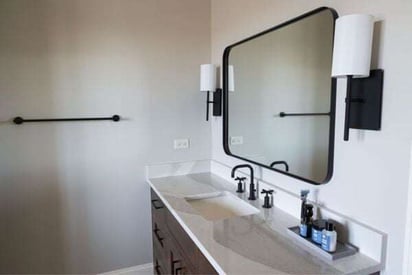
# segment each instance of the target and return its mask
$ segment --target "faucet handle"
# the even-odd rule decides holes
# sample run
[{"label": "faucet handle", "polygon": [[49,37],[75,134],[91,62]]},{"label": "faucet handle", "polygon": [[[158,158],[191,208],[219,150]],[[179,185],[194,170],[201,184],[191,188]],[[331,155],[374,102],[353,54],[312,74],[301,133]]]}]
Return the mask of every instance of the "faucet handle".
[{"label": "faucet handle", "polygon": [[262,189],[261,192],[261,194],[272,195],[274,191],[273,189],[269,189],[269,190]]},{"label": "faucet handle", "polygon": [[273,189],[269,189],[269,190],[262,189],[261,193],[264,194],[265,194],[264,200],[264,204],[261,206],[264,208],[271,208],[273,205],[273,194],[274,190]]},{"label": "faucet handle", "polygon": [[244,191],[244,180],[246,180],[246,177],[237,177],[234,179],[238,181],[238,186],[236,192],[239,193],[244,193],[245,189]]}]

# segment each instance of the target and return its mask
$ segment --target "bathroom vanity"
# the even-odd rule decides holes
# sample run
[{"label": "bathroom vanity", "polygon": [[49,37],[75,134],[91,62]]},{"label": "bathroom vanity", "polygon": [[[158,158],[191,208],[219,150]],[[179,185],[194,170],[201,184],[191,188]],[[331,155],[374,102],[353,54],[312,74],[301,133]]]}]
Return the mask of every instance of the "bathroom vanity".
[{"label": "bathroom vanity", "polygon": [[[372,274],[383,269],[380,263],[361,253],[334,261],[326,261],[304,250],[291,239],[287,232],[288,227],[298,224],[299,220],[276,207],[268,209],[262,208],[263,201],[259,199],[253,202],[248,200],[245,193],[237,195],[235,184],[224,179],[212,173],[208,172],[173,176],[148,178],[151,190],[154,267],[156,273],[161,274],[237,274],[241,273],[246,274]],[[219,198],[223,197],[225,202],[219,202]]]},{"label": "bathroom vanity", "polygon": [[152,218],[153,259],[154,271],[158,274],[218,274],[212,266],[185,231],[153,189],[151,190]]}]

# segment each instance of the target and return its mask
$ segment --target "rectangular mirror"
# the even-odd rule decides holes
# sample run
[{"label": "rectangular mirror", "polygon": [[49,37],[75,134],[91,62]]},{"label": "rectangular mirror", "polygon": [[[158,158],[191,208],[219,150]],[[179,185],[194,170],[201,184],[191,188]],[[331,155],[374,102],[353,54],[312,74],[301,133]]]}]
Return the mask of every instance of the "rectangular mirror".
[{"label": "rectangular mirror", "polygon": [[335,105],[336,82],[331,77],[334,25],[337,14],[333,9],[322,7],[232,45],[225,49],[223,60],[223,139],[224,150],[227,154],[313,184],[320,184],[328,182],[332,176],[333,163]]}]

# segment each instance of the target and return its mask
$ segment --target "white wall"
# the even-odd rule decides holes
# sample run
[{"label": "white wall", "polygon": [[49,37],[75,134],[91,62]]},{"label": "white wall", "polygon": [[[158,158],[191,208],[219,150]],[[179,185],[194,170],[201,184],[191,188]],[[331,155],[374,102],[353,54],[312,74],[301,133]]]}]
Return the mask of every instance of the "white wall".
[{"label": "white wall", "polygon": [[[381,21],[377,26],[373,60],[373,66],[385,69],[385,75],[382,130],[378,132],[351,130],[351,138],[349,142],[342,141],[343,129],[345,81],[338,81],[335,156],[335,170],[333,178],[328,184],[317,188],[312,186],[312,196],[318,189],[317,200],[327,207],[384,232],[388,233],[387,266],[384,274],[402,274],[407,201],[410,142],[412,135],[411,103],[412,97],[410,90],[412,79],[409,75],[412,64],[412,38],[410,34],[412,3],[403,0],[389,1],[381,0],[377,1],[357,0],[338,1],[260,0],[256,1],[240,0],[212,0],[212,61],[220,65],[224,47],[260,31],[320,6],[330,6],[336,9],[340,15],[355,13],[370,13],[378,17]],[[222,149],[222,125],[220,118],[216,118],[212,124],[213,146],[213,158],[231,165],[239,162],[225,155]],[[263,169],[263,178],[297,194],[300,189],[310,187],[306,183]]]},{"label": "white wall", "polygon": [[[5,121],[17,115],[25,117],[70,117],[120,115],[126,119],[118,123],[103,122],[26,124],[18,127],[6,121],[0,125],[0,273],[96,273],[151,262],[151,243],[149,189],[144,180],[144,164],[158,162],[210,158],[210,124],[204,121],[204,95],[199,92],[198,65],[210,61],[210,2],[201,0],[78,0],[62,1],[0,0],[0,120]],[[190,137],[191,150],[174,151],[172,147],[175,137]]]}]

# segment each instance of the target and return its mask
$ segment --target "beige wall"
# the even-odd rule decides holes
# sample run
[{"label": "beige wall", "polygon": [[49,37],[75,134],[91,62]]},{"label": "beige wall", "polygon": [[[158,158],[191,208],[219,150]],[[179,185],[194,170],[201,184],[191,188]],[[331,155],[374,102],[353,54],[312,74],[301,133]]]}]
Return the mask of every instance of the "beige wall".
[{"label": "beige wall", "polygon": [[[410,69],[412,65],[412,38],[411,34],[412,18],[412,2],[402,0],[390,1],[380,0],[376,1],[362,0],[330,1],[313,0],[309,1],[291,0],[212,0],[212,61],[220,65],[224,47],[251,35],[320,6],[329,6],[336,9],[340,15],[355,13],[369,13],[375,15],[381,22],[377,24],[372,66],[385,69],[385,76],[382,128],[380,132],[351,130],[350,142],[343,142],[343,129],[345,84],[343,80],[338,82],[335,155],[335,170],[333,179],[326,185],[319,187],[311,187],[311,199],[316,200],[327,207],[388,234],[387,261],[386,274],[402,274],[408,187],[408,174],[410,158],[410,142],[412,138],[412,116],[411,105],[412,99]],[[262,173],[265,180],[296,194],[302,189],[311,186],[293,179],[264,169]],[[238,162],[224,154],[222,149],[221,120],[217,118],[212,125],[213,145],[213,158],[231,165]]]},{"label": "beige wall", "polygon": [[[210,61],[210,2],[201,0],[74,0],[67,1],[23,0],[0,0],[0,120],[4,121],[18,115],[26,117],[63,117],[120,115],[127,119],[118,123],[103,122],[26,124],[22,126],[0,123],[0,273],[96,273],[151,262],[151,245],[149,189],[144,180],[144,165],[157,162],[210,158],[210,124],[204,121],[204,95],[199,92],[198,65]],[[173,138],[187,137],[191,139],[191,150],[173,151]]]}]

